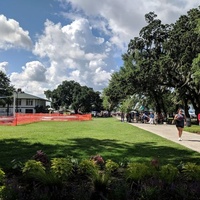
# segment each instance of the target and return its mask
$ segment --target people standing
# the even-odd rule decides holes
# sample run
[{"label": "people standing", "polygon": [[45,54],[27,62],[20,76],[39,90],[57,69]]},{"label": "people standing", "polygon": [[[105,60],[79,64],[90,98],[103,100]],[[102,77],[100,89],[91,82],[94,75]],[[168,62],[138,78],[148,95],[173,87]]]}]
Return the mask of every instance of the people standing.
[{"label": "people standing", "polygon": [[182,134],[184,127],[185,121],[186,123],[186,118],[184,114],[182,109],[178,109],[178,113],[175,115],[174,119],[176,123],[176,127],[178,131],[178,135],[179,139],[177,140],[182,141]]},{"label": "people standing", "polygon": [[149,124],[154,124],[154,115],[151,111],[150,113],[149,118]]}]

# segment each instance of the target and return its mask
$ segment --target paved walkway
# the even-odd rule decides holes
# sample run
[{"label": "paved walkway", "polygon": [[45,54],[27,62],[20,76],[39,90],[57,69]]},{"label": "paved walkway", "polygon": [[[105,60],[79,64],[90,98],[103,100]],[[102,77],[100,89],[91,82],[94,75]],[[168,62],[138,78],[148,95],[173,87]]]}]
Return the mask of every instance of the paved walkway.
[{"label": "paved walkway", "polygon": [[137,127],[148,131],[158,135],[162,137],[177,143],[200,153],[200,134],[188,133],[190,132],[183,131],[182,140],[183,141],[178,141],[178,133],[175,125],[163,125],[165,124],[160,125],[156,125],[140,123],[129,123],[132,125]]}]

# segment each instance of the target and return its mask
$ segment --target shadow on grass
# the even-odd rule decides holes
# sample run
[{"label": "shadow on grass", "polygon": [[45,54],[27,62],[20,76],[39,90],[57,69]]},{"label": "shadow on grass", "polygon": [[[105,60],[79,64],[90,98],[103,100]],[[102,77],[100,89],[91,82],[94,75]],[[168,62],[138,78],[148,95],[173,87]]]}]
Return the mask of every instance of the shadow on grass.
[{"label": "shadow on grass", "polygon": [[32,144],[25,142],[23,137],[23,140],[17,139],[9,139],[0,141],[0,167],[8,169],[12,166],[10,162],[14,159],[19,161],[24,162],[32,158],[33,155],[35,155],[37,150],[41,150],[47,154],[49,158],[61,157],[72,156],[75,158],[80,159],[89,158],[93,155],[100,154],[105,159],[111,159],[117,162],[123,162],[124,159],[129,160],[144,162],[145,161],[149,161],[153,158],[158,158],[162,164],[167,164],[165,163],[179,164],[181,161],[186,162],[192,162],[199,163],[199,154],[193,151],[187,150],[182,150],[164,146],[158,146],[155,142],[135,143],[137,144],[129,143],[120,143],[120,141],[114,140],[102,140],[91,138],[77,138],[71,139],[67,141],[57,141],[59,144],[52,145],[37,143]]}]

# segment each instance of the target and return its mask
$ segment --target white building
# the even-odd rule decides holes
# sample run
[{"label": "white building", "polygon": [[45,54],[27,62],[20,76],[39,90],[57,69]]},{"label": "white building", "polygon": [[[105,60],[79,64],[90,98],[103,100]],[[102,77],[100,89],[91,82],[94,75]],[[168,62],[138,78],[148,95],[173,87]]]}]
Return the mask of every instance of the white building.
[{"label": "white building", "polygon": [[15,104],[14,101],[13,101],[12,105],[7,105],[3,107],[4,106],[0,105],[0,116],[5,115],[7,115],[7,108],[8,110],[9,115],[13,115],[14,110],[13,105],[15,108],[15,112],[22,113],[36,113],[36,109],[34,108],[39,107],[37,108],[41,107],[45,108],[46,106],[46,102],[49,100],[45,99],[32,95],[28,94],[24,92],[16,92],[15,95]]}]

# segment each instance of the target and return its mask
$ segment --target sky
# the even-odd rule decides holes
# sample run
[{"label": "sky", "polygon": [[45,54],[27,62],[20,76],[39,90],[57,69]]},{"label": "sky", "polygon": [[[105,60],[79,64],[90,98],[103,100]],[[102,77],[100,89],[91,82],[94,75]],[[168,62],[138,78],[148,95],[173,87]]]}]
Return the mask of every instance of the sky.
[{"label": "sky", "polygon": [[121,57],[122,54],[126,53],[130,40],[139,36],[139,32],[146,24],[144,17],[148,12],[154,12],[161,21],[168,24],[175,23],[181,15],[185,15],[191,8],[197,8],[200,4],[199,0],[100,0],[0,0],[0,70],[4,72],[9,78],[12,84],[16,89],[21,88],[24,92],[44,98],[44,91],[49,90],[53,90],[65,80],[78,82],[83,86],[91,87],[96,91],[102,91],[108,84],[112,73],[118,71],[123,64]]}]

